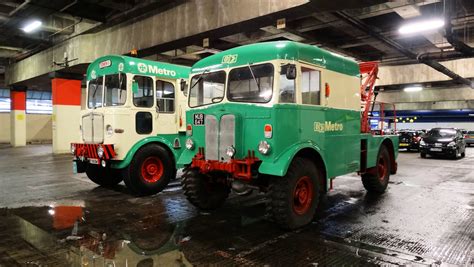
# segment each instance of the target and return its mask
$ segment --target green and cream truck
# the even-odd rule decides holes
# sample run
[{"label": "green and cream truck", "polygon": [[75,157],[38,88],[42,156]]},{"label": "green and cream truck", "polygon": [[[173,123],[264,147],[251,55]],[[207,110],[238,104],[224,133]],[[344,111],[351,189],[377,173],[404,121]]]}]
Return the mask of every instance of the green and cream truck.
[{"label": "green and cream truck", "polygon": [[285,228],[293,229],[307,224],[313,219],[321,196],[332,188],[332,182],[335,177],[354,172],[361,174],[364,187],[370,192],[382,193],[386,190],[390,174],[395,174],[397,168],[398,136],[372,133],[362,122],[366,120],[372,106],[362,102],[361,97],[366,95],[366,88],[361,89],[361,70],[356,62],[317,47],[289,41],[277,41],[241,46],[208,57],[197,62],[191,69],[187,102],[185,151],[180,156],[178,164],[185,166],[182,182],[184,193],[192,204],[202,209],[214,209],[222,205],[232,189],[236,194],[246,194],[254,190],[266,192],[269,198],[268,209],[275,222]]},{"label": "green and cream truck", "polygon": [[132,193],[142,195],[155,194],[164,189],[171,179],[176,177],[176,163],[184,147],[185,138],[186,84],[190,71],[188,67],[117,55],[109,55],[97,59],[88,66],[87,75],[86,106],[81,112],[80,127],[82,142],[71,144],[71,151],[74,156],[73,165],[75,172],[85,172],[92,181],[102,186],[114,186],[123,180]]}]

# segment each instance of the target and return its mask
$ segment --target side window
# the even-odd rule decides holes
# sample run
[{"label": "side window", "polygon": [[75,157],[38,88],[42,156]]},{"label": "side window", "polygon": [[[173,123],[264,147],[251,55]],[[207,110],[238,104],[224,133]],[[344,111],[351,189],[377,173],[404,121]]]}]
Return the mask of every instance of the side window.
[{"label": "side window", "polygon": [[156,83],[156,95],[157,107],[159,108],[159,112],[168,113],[173,113],[175,110],[175,88],[173,84],[168,82],[157,80]]},{"label": "side window", "polygon": [[287,79],[286,74],[289,65],[285,65],[281,67],[280,76],[280,88],[279,92],[280,96],[279,97],[279,102],[282,103],[294,103],[296,102],[295,97],[295,79],[291,80]]},{"label": "side window", "polygon": [[321,87],[320,78],[320,71],[315,70],[308,68],[302,67],[301,87],[302,95],[302,103],[305,104],[320,105],[320,85]]},{"label": "side window", "polygon": [[133,98],[133,102],[135,106],[140,107],[152,107],[154,99],[153,98],[153,78],[144,76],[140,76],[136,75],[138,76],[134,76],[133,85],[132,83]]}]

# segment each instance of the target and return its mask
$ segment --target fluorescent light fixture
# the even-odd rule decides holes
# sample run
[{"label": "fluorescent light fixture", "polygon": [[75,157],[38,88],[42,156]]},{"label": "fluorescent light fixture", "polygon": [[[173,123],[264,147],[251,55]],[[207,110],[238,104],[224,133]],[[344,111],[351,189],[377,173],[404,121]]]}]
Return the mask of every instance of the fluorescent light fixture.
[{"label": "fluorescent light fixture", "polygon": [[408,23],[404,25],[399,28],[399,33],[402,34],[411,34],[426,31],[434,30],[443,27],[445,23],[444,20],[440,19],[431,19],[433,20],[428,20],[410,23]]},{"label": "fluorescent light fixture", "polygon": [[37,20],[36,20],[29,23],[24,27],[22,29],[24,32],[29,33],[30,33],[36,30],[41,27],[42,23],[41,21]]},{"label": "fluorescent light fixture", "polygon": [[420,86],[408,86],[410,87],[405,87],[404,90],[406,92],[416,92],[421,91],[424,89]]}]

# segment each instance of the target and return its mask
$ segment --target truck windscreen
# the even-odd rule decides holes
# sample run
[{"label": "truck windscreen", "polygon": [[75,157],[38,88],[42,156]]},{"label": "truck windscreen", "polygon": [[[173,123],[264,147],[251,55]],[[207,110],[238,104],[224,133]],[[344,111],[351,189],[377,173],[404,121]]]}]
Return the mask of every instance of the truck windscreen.
[{"label": "truck windscreen", "polygon": [[105,85],[105,101],[104,106],[120,106],[125,104],[127,95],[126,90],[126,75],[122,73],[114,74],[105,76],[105,82],[104,87]]},{"label": "truck windscreen", "polygon": [[196,75],[192,78],[191,83],[191,87],[189,93],[189,107],[195,107],[221,102],[224,97],[224,88],[226,75],[224,71],[217,71],[219,72],[205,73]]},{"label": "truck windscreen", "polygon": [[232,69],[229,74],[228,89],[227,98],[231,101],[238,102],[267,103],[272,99],[274,69],[272,64],[266,63],[268,64],[254,65],[250,65],[243,67]]}]

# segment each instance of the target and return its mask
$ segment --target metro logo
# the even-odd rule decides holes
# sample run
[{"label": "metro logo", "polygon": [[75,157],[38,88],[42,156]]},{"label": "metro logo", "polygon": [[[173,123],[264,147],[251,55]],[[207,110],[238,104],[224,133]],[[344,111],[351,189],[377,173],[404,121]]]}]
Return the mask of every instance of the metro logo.
[{"label": "metro logo", "polygon": [[176,71],[172,70],[168,70],[163,68],[160,68],[156,66],[150,65],[148,65],[144,63],[138,63],[137,66],[138,71],[142,73],[147,73],[164,75],[171,76],[177,76]]},{"label": "metro logo", "polygon": [[314,122],[314,131],[317,132],[321,133],[328,132],[343,131],[343,124],[339,123],[334,123],[330,121],[325,121],[324,123],[318,122]]}]

